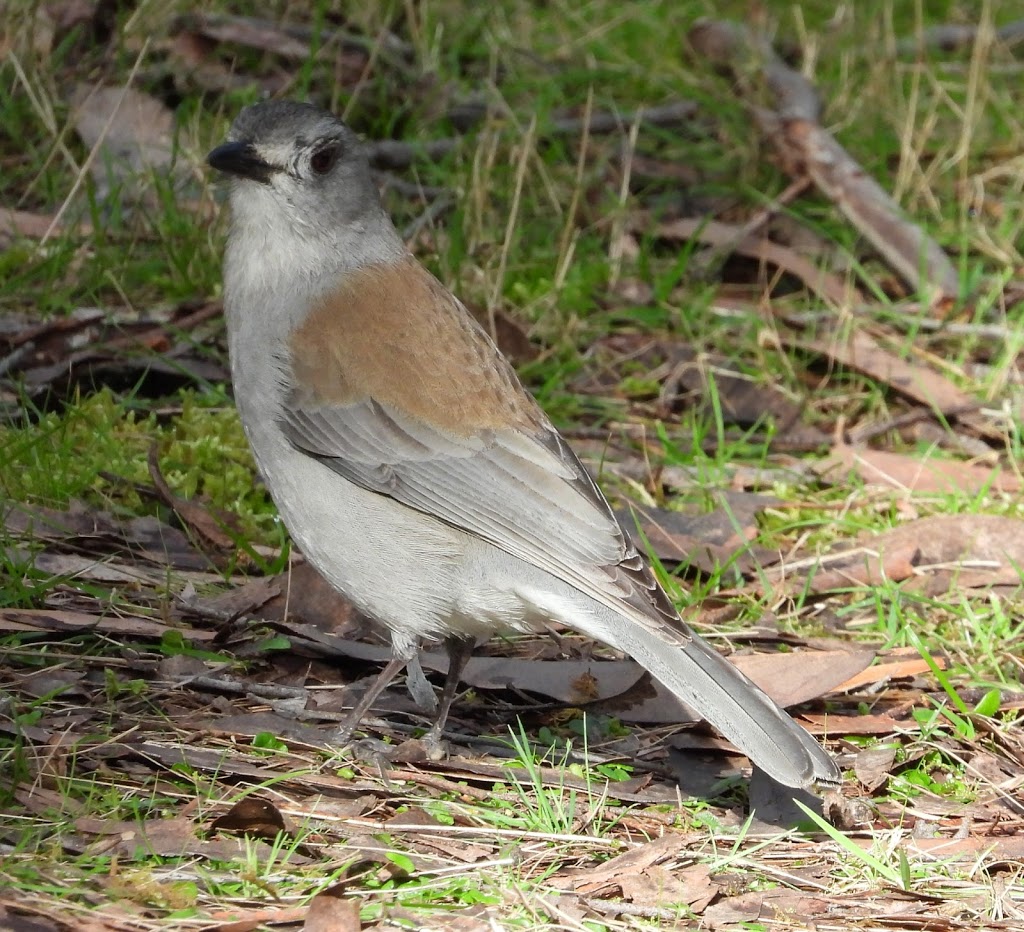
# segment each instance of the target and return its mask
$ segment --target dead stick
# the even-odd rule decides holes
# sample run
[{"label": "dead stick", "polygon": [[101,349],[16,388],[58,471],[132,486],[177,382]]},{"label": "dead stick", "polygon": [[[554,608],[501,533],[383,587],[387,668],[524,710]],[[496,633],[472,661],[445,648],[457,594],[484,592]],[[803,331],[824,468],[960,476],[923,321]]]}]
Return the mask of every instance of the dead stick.
[{"label": "dead stick", "polygon": [[[952,52],[972,44],[986,33],[978,25],[958,24],[943,24],[924,29],[917,35],[901,41],[896,48],[900,54],[916,54],[926,49],[936,49],[943,52]],[[993,40],[1012,47],[1024,41],[1024,20],[1016,20],[989,32]]]},{"label": "dead stick", "polygon": [[[641,109],[635,112],[619,114],[603,112],[591,114],[589,121],[581,117],[569,116],[556,118],[552,124],[538,133],[541,138],[581,134],[585,129],[591,134],[606,134],[621,130],[625,131],[635,123],[650,126],[668,126],[681,124],[691,119],[697,111],[697,105],[693,101],[681,100],[660,106]],[[398,140],[380,140],[369,142],[367,146],[371,163],[376,169],[403,170],[418,159],[439,160],[453,151],[462,142],[461,138],[446,138],[414,144]]]},{"label": "dead stick", "polygon": [[814,87],[801,75],[788,67],[765,39],[754,35],[743,25],[726,21],[703,21],[690,30],[690,45],[713,63],[728,66],[738,74],[749,73],[752,63],[774,98],[774,109],[753,107],[753,113],[767,139],[781,156],[784,170],[795,178],[808,176],[902,278],[934,306],[939,302],[952,300],[959,293],[959,280],[955,268],[937,243],[923,229],[906,218],[898,206],[882,188],[819,123],[820,106]]}]

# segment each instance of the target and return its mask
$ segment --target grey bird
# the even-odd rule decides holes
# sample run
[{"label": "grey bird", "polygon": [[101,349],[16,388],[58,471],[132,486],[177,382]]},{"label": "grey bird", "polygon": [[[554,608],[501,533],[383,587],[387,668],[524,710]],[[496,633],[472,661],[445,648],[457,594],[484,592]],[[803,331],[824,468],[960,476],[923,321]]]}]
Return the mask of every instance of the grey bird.
[{"label": "grey bird", "polygon": [[841,775],[829,754],[755,685],[685,625],[589,474],[464,305],[411,255],[381,203],[363,148],[353,132],[331,114],[301,102],[258,103],[239,114],[225,143],[210,152],[209,164],[230,177],[231,222],[224,263],[224,292],[234,396],[255,460],[290,533],[310,562],[352,603],[390,630],[394,658],[354,710],[341,736],[346,739],[388,681],[415,657],[422,638],[445,638],[454,657],[433,734],[442,730],[464,660],[474,640],[500,632],[524,632],[554,620],[631,656],[683,702],[709,721],[773,779],[791,787],[838,783]]}]

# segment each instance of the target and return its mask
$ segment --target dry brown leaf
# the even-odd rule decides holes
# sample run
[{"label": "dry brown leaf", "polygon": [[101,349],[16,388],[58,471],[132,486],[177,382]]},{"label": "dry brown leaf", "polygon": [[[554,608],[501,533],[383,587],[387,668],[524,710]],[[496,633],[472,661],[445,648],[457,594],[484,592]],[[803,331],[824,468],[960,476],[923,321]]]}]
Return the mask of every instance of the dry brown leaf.
[{"label": "dry brown leaf", "polygon": [[[653,229],[654,235],[664,239],[683,241],[695,240],[720,249],[729,248],[734,252],[772,265],[798,278],[810,290],[835,304],[845,305],[862,300],[856,288],[847,280],[827,271],[789,247],[774,242],[762,236],[748,235],[741,227],[703,218],[683,218],[677,220],[655,225]],[[629,227],[635,232],[648,234],[652,228],[648,215],[638,215],[630,220]]]},{"label": "dry brown leaf", "polygon": [[196,14],[185,19],[195,33],[216,42],[235,44],[268,52],[287,58],[302,61],[309,57],[311,50],[310,42],[290,35],[286,30],[267,20],[241,16]]},{"label": "dry brown leaf", "polygon": [[[167,46],[168,56],[180,66],[174,70],[175,83],[186,89],[198,87],[204,90],[222,93],[251,85],[254,80],[252,75],[238,73],[218,59],[215,53],[217,43],[212,39],[190,30],[186,30],[173,35]],[[260,82],[266,92],[271,90],[265,80]],[[283,84],[283,77],[278,77],[277,85]]]},{"label": "dry brown leaf", "polygon": [[22,786],[14,790],[12,796],[16,802],[30,812],[53,821],[57,814],[75,816],[81,815],[88,804],[67,794],[46,788],[37,781],[32,786]]},{"label": "dry brown leaf", "polygon": [[[50,231],[52,235],[63,235],[70,228],[60,221],[55,224],[56,215],[41,214],[0,207],[0,246],[7,245],[13,239],[23,237],[31,239],[40,239]],[[89,235],[92,230],[91,224],[82,222],[73,227],[74,232],[79,235]]]},{"label": "dry brown leaf", "polygon": [[[68,314],[46,320],[23,320],[17,328],[0,327],[0,351],[8,372],[20,373],[25,392],[34,400],[52,403],[54,397],[69,398],[95,390],[95,386],[130,387],[137,395],[165,397],[185,384],[197,381],[220,381],[229,378],[225,366],[203,355],[199,345],[204,339],[203,326],[221,313],[220,302],[208,302],[197,307],[193,302],[154,310],[141,317],[133,311],[80,307]],[[17,399],[9,392],[0,390],[0,399],[12,405]]]},{"label": "dry brown leaf", "polygon": [[[149,449],[147,461],[150,477],[159,496],[200,539],[204,545],[221,552],[218,556],[229,555],[229,560],[233,563],[240,558],[244,566],[247,556],[236,552],[235,539],[242,539],[243,535],[237,525],[237,517],[221,511],[215,516],[207,506],[196,500],[179,497],[167,484],[160,470],[158,448],[155,443]],[[236,534],[234,538],[224,531],[225,527],[230,529]]]},{"label": "dry brown leaf", "polygon": [[867,687],[873,687],[897,679],[911,678],[929,673],[933,664],[940,669],[946,669],[948,665],[947,659],[940,655],[932,655],[929,662],[920,656],[914,648],[908,650],[914,655],[906,659],[870,666],[834,688],[833,692],[850,692]]},{"label": "dry brown leaf", "polygon": [[[9,632],[44,631],[72,634],[84,631],[94,631],[121,638],[130,637],[159,640],[166,633],[173,630],[183,630],[145,617],[128,615],[116,616],[99,616],[82,612],[55,610],[17,609],[0,609],[0,631]],[[188,629],[187,636],[192,641],[211,641],[216,636],[216,632]]]},{"label": "dry brown leaf", "polygon": [[[987,854],[989,863],[996,860],[1019,864],[1024,858],[1024,835],[1016,835],[1011,837],[987,836],[960,838],[939,837],[929,838],[908,838],[899,846],[907,850],[927,853],[932,859],[964,859],[973,861],[983,854]],[[853,837],[854,842],[859,846],[869,848],[878,843],[875,839]]]},{"label": "dry brown leaf", "polygon": [[[813,700],[832,691],[836,686],[870,664],[875,652],[868,650],[840,650],[836,651],[805,651],[786,653],[733,654],[728,658],[732,663],[766,692],[776,703],[785,708]],[[656,696],[630,708],[615,711],[625,721],[664,723],[695,721],[696,717],[656,682],[651,681]]]},{"label": "dry brown leaf", "polygon": [[[513,689],[531,692],[571,705],[595,703],[600,710],[614,714],[628,722],[681,724],[700,720],[632,660],[542,660],[478,655],[467,662],[461,681],[478,689]],[[825,694],[871,663],[875,652],[868,650],[804,651],[784,653],[734,654],[727,658],[782,706],[804,703]],[[390,657],[389,648],[338,640],[331,651],[337,655],[383,663]],[[423,669],[445,674],[449,660],[444,652],[426,651],[419,655]]]},{"label": "dry brown leaf", "polygon": [[945,458],[928,458],[891,451],[859,448],[841,444],[834,447],[829,457],[814,466],[820,474],[831,481],[845,481],[850,474],[855,475],[867,485],[897,489],[904,492],[943,494],[954,493],[975,494],[984,490],[1005,494],[1018,492],[1023,488],[1020,476],[995,466],[976,464]]},{"label": "dry brown leaf", "polygon": [[304,562],[293,562],[288,570],[271,580],[278,592],[260,607],[259,616],[265,619],[284,622],[293,620],[303,623],[332,638],[342,637],[353,638],[365,633],[369,626],[369,621],[308,563]]},{"label": "dry brown leaf", "polygon": [[847,715],[837,714],[819,714],[806,712],[801,714],[801,723],[810,733],[820,736],[837,737],[847,735],[857,735],[864,736],[893,734],[897,732],[916,731],[917,727],[913,722],[897,719],[887,714]]},{"label": "dry brown leaf", "polygon": [[835,362],[861,373],[903,395],[947,417],[952,417],[976,410],[980,406],[978,401],[955,385],[947,378],[924,365],[905,358],[884,347],[876,337],[862,329],[854,327],[828,336],[811,338],[794,338],[783,331],[780,336],[784,344],[818,352]]},{"label": "dry brown leaf", "polygon": [[[219,618],[230,618],[255,613],[282,593],[282,581],[286,574],[271,578],[251,578],[244,581],[241,585],[214,596],[207,597],[197,596],[187,599],[188,607],[201,616],[208,615]],[[260,612],[262,618],[274,617]]]},{"label": "dry brown leaf", "polygon": [[341,888],[336,893],[329,890],[316,895],[310,903],[302,932],[359,932],[361,925],[359,914],[359,903],[356,899],[344,897]]},{"label": "dry brown leaf", "polygon": [[652,841],[639,845],[611,858],[598,866],[575,870],[564,871],[554,877],[560,884],[584,893],[592,894],[609,885],[618,885],[620,879],[624,874],[638,873],[667,858],[673,858],[681,852],[686,845],[686,837],[673,833],[666,833]]},{"label": "dry brown leaf", "polygon": [[[15,897],[0,897],[0,928],[7,932],[136,932],[138,925],[134,918],[128,915],[122,919],[108,915],[94,917],[82,911],[60,913],[59,909],[47,909],[48,902],[41,898],[37,904],[22,892]],[[107,903],[104,912],[112,912],[116,907]]]},{"label": "dry brown leaf", "polygon": [[308,907],[295,907],[258,909],[249,910],[234,908],[229,911],[221,910],[212,910],[209,917],[218,924],[203,927],[203,932],[260,932],[270,926],[279,925],[283,927],[301,922],[307,914]]},{"label": "dry brown leaf", "polygon": [[281,813],[272,803],[251,795],[239,801],[228,811],[211,822],[209,828],[211,832],[229,832],[273,841],[281,833],[290,832]]},{"label": "dry brown leaf", "polygon": [[116,190],[121,197],[138,200],[152,192],[148,184],[130,184],[136,177],[150,171],[170,172],[172,168],[174,121],[173,113],[160,101],[131,87],[78,85],[72,98],[75,129],[85,145],[91,149],[99,148],[90,166],[102,200]]},{"label": "dry brown leaf", "polygon": [[63,697],[77,696],[82,697],[85,693],[79,684],[85,676],[84,672],[48,667],[26,675],[15,674],[11,686],[28,695],[38,698],[59,695]]},{"label": "dry brown leaf", "polygon": [[[417,847],[425,847],[441,853],[447,857],[464,863],[472,863],[494,856],[495,845],[475,844],[451,838],[445,831],[442,823],[423,810],[411,809],[398,813],[384,823],[387,831],[413,832]],[[413,771],[402,771],[391,769],[388,777],[394,781],[405,780],[430,786],[440,790],[461,795],[466,792],[466,787],[429,774]],[[434,829],[438,832],[416,832],[418,826]],[[487,792],[478,798],[492,799],[494,794]]]},{"label": "dry brown leaf", "polygon": [[729,657],[736,666],[762,688],[783,708],[804,703],[827,694],[871,663],[875,655],[873,649],[852,649],[847,650],[825,651],[806,650],[787,653],[761,653]]},{"label": "dry brown leaf", "polygon": [[[183,533],[151,516],[145,516],[120,522],[107,512],[97,511],[74,503],[67,511],[60,511],[36,506],[14,505],[4,510],[2,517],[3,529],[8,535],[29,540],[42,540],[67,547],[106,555],[127,550],[133,558],[184,571],[202,570],[209,567],[209,561],[194,550]],[[166,579],[166,571],[160,577]]]},{"label": "dry brown leaf", "polygon": [[884,533],[866,537],[853,549],[844,543],[832,554],[766,568],[759,578],[776,586],[782,592],[807,591],[817,593],[892,582],[937,594],[955,584],[959,589],[998,586],[1019,587],[1024,581],[1021,570],[1024,565],[1024,521],[1004,516],[964,514],[934,516],[909,522]]},{"label": "dry brown leaf", "polygon": [[[192,820],[186,816],[175,816],[163,819],[157,818],[142,821],[128,821],[83,817],[75,821],[77,836],[65,837],[65,847],[76,852],[88,852],[129,860],[137,858],[199,856],[221,861],[244,860],[251,845],[266,843],[233,837],[200,838]],[[308,857],[293,851],[289,858],[292,863],[305,864],[311,862]]]},{"label": "dry brown leaf", "polygon": [[763,922],[768,925],[787,924],[797,920],[803,928],[813,927],[814,917],[828,915],[833,909],[832,904],[822,896],[810,896],[797,890],[780,887],[774,890],[747,893],[723,899],[709,906],[704,912],[704,921],[710,929],[736,929],[747,923]]},{"label": "dry brown leaf", "polygon": [[854,758],[853,767],[857,779],[868,793],[872,793],[885,784],[891,774],[898,750],[896,743],[888,746],[868,748],[859,751]]},{"label": "dry brown leaf", "polygon": [[134,565],[106,558],[83,557],[71,554],[61,554],[42,552],[35,555],[30,562],[37,571],[56,576],[112,584],[118,584],[126,588],[137,589],[142,586],[159,585],[166,582],[166,572],[161,572],[155,567]]},{"label": "dry brown leaf", "polygon": [[712,882],[708,867],[698,864],[680,868],[671,862],[686,848],[687,840],[683,835],[668,833],[610,859],[599,866],[561,872],[551,879],[560,886],[591,897],[613,896],[620,892],[623,899],[640,906],[688,905],[694,912],[700,912],[718,892],[718,886]]},{"label": "dry brown leaf", "polygon": [[712,882],[709,869],[703,865],[693,865],[689,867],[672,869],[659,865],[652,865],[641,871],[624,873],[618,879],[623,898],[639,906],[656,907],[687,905],[692,912],[699,914],[715,896],[720,888]]},{"label": "dry brown leaf", "polygon": [[490,334],[503,354],[517,366],[535,360],[540,352],[538,346],[531,341],[527,329],[518,319],[499,308],[494,309],[490,314],[484,306],[468,302],[467,307],[473,316]]}]

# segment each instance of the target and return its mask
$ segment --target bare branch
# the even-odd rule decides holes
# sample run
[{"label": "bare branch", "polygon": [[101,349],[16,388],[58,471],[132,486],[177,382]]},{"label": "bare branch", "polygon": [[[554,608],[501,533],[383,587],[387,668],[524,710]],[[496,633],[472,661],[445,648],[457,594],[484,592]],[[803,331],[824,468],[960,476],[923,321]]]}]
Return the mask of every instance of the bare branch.
[{"label": "bare branch", "polygon": [[752,34],[745,26],[727,21],[703,21],[690,30],[690,44],[711,62],[728,66],[736,75],[757,72],[774,99],[772,110],[750,105],[763,134],[780,155],[784,170],[794,178],[809,177],[816,185],[907,283],[929,300],[933,307],[959,295],[959,280],[954,266],[938,244],[919,226],[908,219],[890,196],[819,123],[820,105],[814,87],[777,55],[766,39]]}]

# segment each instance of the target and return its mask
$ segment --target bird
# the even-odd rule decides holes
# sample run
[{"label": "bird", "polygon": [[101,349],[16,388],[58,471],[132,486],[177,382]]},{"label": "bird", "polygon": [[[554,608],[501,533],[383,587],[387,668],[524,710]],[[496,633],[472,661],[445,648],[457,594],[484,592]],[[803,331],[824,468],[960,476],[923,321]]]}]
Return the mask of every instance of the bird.
[{"label": "bird", "polygon": [[687,626],[589,473],[466,306],[413,256],[382,204],[363,143],[346,123],[311,103],[273,99],[242,109],[223,142],[208,154],[208,165],[227,177],[230,218],[223,262],[223,292],[233,394],[255,463],[293,540],[316,569],[348,600],[390,632],[392,656],[338,734],[346,741],[387,683],[416,659],[423,639],[444,640],[452,657],[432,733],[443,730],[461,670],[478,639],[560,624],[628,655],[733,743],[775,781],[795,789],[839,784],[841,774],[829,753],[758,687]]}]

